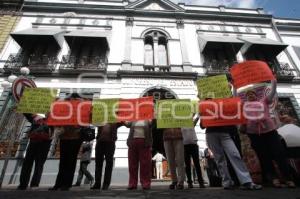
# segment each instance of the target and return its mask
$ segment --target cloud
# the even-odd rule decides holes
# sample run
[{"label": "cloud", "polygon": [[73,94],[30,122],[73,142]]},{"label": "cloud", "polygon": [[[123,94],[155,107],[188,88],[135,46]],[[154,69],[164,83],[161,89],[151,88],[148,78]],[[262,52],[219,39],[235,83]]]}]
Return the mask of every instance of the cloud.
[{"label": "cloud", "polygon": [[181,2],[188,4],[197,5],[215,6],[224,5],[229,7],[246,8],[253,8],[257,7],[257,0],[171,0],[176,3]]}]

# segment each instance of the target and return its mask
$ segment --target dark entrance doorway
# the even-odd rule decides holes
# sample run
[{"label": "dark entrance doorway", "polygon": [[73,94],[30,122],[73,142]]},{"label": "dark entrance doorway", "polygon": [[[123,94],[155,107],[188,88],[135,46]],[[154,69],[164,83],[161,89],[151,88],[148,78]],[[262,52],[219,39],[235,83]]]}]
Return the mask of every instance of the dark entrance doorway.
[{"label": "dark entrance doorway", "polygon": [[[163,137],[163,129],[157,129],[156,122],[155,120],[152,125],[152,134],[153,138],[152,153],[152,157],[158,152],[162,154],[166,157],[164,148]],[[155,104],[157,100],[170,99],[175,99],[177,98],[175,93],[174,93],[170,90],[166,88],[156,87],[146,90],[145,92],[142,96],[144,97],[149,96],[153,96],[154,100],[154,102]],[[156,163],[152,162],[152,178],[156,178],[156,175],[155,164]],[[167,162],[165,161],[163,165],[163,176],[165,176],[167,172]]]},{"label": "dark entrance doorway", "polygon": [[[152,150],[153,155],[154,155],[158,152],[159,152],[165,155],[165,151],[164,150],[162,129],[157,129],[156,124],[156,122],[154,122],[152,126],[153,143]],[[157,100],[168,99],[176,99],[176,98],[175,94],[170,91],[169,89],[163,88],[154,88],[147,90],[143,95],[143,97],[148,96],[153,96],[154,100],[154,104]]]}]

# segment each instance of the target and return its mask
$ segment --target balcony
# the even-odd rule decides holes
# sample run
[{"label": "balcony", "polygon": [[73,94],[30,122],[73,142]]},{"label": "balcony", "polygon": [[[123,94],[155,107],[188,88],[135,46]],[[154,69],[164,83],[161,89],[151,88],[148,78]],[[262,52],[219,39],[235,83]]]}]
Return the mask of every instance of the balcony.
[{"label": "balcony", "polygon": [[59,68],[59,72],[62,73],[71,73],[76,74],[84,72],[99,71],[106,71],[107,65],[108,62],[107,57],[93,56],[85,56],[79,57],[67,55],[66,55],[62,57],[62,61]]},{"label": "balcony", "polygon": [[11,54],[6,62],[4,66],[4,69],[5,73],[18,73],[20,70],[20,68],[25,66],[28,67],[33,74],[46,74],[51,73],[55,70],[55,66],[58,62],[57,57],[51,57],[47,55],[43,55],[39,56],[35,55],[30,55],[29,57],[25,56],[22,54]]},{"label": "balcony", "polygon": [[144,71],[157,72],[155,71],[160,72],[170,72],[171,68],[171,66],[169,65],[153,66],[155,65],[144,65]]},{"label": "balcony", "polygon": [[288,63],[285,63],[281,62],[279,63],[269,63],[269,65],[275,72],[277,76],[277,79],[283,81],[291,81],[295,78],[295,74],[293,73],[297,70],[291,68]]},{"label": "balcony", "polygon": [[205,61],[204,66],[206,69],[206,74],[209,75],[215,75],[224,74],[228,74],[229,72],[230,67],[236,63],[231,61],[225,60],[220,60],[222,61],[217,60],[213,60],[211,61]]}]

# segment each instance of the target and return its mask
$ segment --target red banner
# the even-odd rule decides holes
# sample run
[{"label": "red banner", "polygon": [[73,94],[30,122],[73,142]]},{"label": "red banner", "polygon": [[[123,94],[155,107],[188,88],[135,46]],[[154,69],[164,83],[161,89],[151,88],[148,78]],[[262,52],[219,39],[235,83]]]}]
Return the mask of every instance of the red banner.
[{"label": "red banner", "polygon": [[119,107],[117,117],[118,115],[118,121],[129,121],[148,120],[152,120],[154,116],[154,107],[153,98],[152,96],[150,97],[146,97],[135,99],[121,99],[119,102]]},{"label": "red banner", "polygon": [[200,102],[199,106],[199,110],[200,112],[202,125],[205,127],[224,126],[243,124],[247,122],[243,114],[243,106],[242,102],[240,98],[236,97],[237,98],[232,98],[218,99],[208,100]]},{"label": "red banner", "polygon": [[233,79],[233,84],[235,88],[239,88],[250,84],[258,83],[271,80],[274,80],[275,78],[269,66],[265,62],[259,61],[247,61],[242,63],[234,65],[230,70],[231,75]]},{"label": "red banner", "polygon": [[51,104],[51,110],[47,120],[48,125],[53,126],[60,126],[73,125],[88,126],[90,123],[90,118],[92,103],[91,101],[73,100],[69,100],[71,101],[57,101]]}]

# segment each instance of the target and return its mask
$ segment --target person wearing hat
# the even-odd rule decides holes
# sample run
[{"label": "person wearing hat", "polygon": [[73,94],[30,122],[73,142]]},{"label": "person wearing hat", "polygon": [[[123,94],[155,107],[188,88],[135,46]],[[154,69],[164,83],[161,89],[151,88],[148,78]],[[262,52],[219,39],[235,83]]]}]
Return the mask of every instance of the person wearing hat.
[{"label": "person wearing hat", "polygon": [[29,143],[27,147],[26,154],[22,166],[20,177],[20,183],[17,189],[20,190],[25,190],[28,186],[31,174],[33,163],[35,164],[34,172],[31,179],[30,187],[38,187],[41,179],[42,174],[45,161],[46,161],[48,152],[50,148],[52,131],[47,125],[44,116],[40,115],[24,114],[27,120],[31,123],[31,127],[27,134],[29,138]]}]

